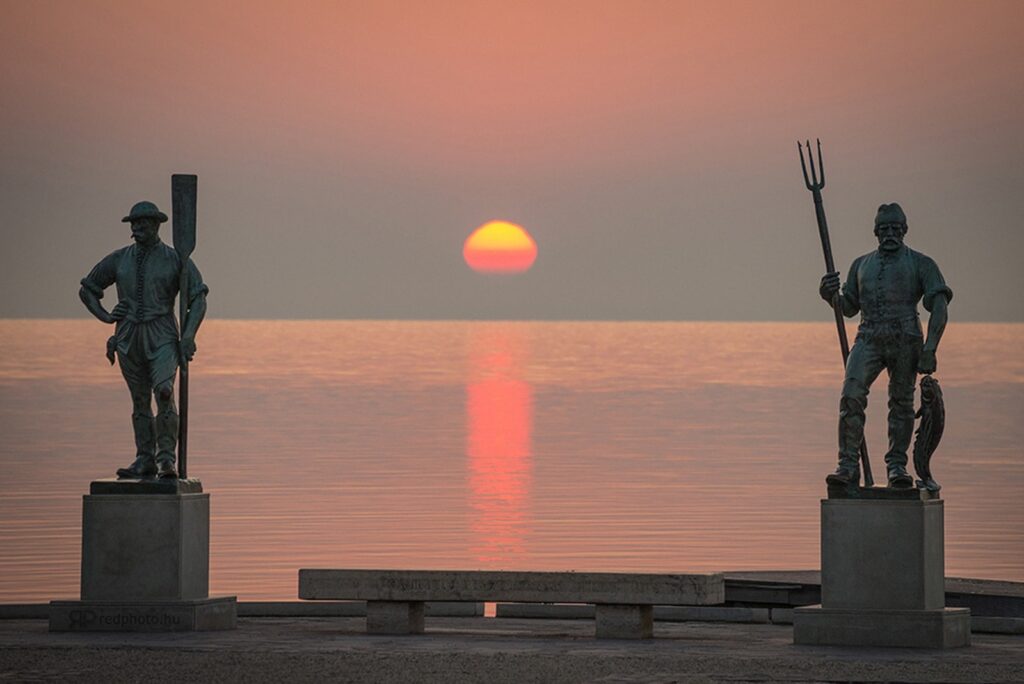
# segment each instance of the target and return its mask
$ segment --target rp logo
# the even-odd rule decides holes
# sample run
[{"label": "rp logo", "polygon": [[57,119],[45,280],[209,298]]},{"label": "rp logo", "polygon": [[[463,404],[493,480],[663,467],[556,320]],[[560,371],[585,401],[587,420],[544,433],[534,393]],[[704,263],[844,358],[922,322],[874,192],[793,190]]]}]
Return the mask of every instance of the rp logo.
[{"label": "rp logo", "polygon": [[86,629],[96,621],[96,615],[94,611],[90,610],[72,610],[69,614],[71,630],[82,629]]}]

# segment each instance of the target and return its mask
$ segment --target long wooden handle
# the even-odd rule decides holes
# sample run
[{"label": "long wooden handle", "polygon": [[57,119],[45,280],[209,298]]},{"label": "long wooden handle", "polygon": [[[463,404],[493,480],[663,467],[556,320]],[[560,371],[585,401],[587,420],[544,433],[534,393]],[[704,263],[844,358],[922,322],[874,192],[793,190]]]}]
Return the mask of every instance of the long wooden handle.
[{"label": "long wooden handle", "polygon": [[[180,479],[187,479],[188,426],[189,406],[189,361],[182,350],[180,359],[179,380],[179,423],[178,446],[178,471]],[[184,331],[188,314],[188,303],[189,281],[187,267],[183,266],[179,283],[179,301],[180,305],[179,318],[182,334]]]},{"label": "long wooden handle", "polygon": [[[812,189],[816,215],[826,268],[829,273],[835,272],[835,267],[820,188]],[[840,297],[837,293],[832,302],[837,329],[844,370],[848,361],[850,351]],[[865,487],[872,487],[874,483],[866,442],[862,440],[860,447],[860,457],[862,465]]]},{"label": "long wooden handle", "polygon": [[[197,176],[193,174],[173,174],[172,179],[173,242],[181,263],[181,270],[179,278],[179,318],[180,334],[184,334],[188,317],[190,288],[188,266],[190,256],[195,247],[196,239]],[[184,480],[187,476],[189,371],[187,359],[182,352],[180,360],[179,399],[178,468],[179,477]]]}]

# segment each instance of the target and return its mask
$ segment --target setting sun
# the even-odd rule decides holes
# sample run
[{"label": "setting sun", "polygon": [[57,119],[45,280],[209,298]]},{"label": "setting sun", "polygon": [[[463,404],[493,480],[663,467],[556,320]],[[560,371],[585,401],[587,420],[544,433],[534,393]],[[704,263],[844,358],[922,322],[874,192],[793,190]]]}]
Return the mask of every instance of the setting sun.
[{"label": "setting sun", "polygon": [[495,220],[487,223],[474,230],[464,243],[463,254],[466,263],[475,271],[485,273],[523,273],[532,266],[537,256],[537,244],[527,231],[517,224]]}]

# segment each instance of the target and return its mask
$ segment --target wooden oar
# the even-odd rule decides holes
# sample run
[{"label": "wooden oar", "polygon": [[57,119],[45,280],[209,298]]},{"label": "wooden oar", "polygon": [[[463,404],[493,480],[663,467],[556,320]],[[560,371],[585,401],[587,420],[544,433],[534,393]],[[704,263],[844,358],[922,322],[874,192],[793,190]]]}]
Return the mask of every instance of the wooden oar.
[{"label": "wooden oar", "polygon": [[[196,222],[197,176],[189,174],[173,174],[172,180],[173,246],[180,258],[181,268],[179,279],[179,319],[180,335],[185,329],[189,306],[189,274],[187,266],[196,243]],[[189,375],[189,361],[182,353],[180,360],[179,397],[178,472],[181,479],[187,478],[187,458]]]}]

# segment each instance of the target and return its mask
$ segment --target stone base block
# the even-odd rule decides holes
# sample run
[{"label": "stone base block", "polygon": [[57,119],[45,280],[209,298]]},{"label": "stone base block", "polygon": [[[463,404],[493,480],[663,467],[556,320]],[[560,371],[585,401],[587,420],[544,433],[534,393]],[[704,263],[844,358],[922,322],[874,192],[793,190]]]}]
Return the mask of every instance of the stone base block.
[{"label": "stone base block", "polygon": [[236,596],[172,601],[51,601],[49,608],[49,630],[57,632],[149,632],[226,630],[235,628],[237,612]]},{"label": "stone base block", "polygon": [[424,633],[424,602],[378,601],[366,601],[367,634],[381,634],[396,635],[420,633]]},{"label": "stone base block", "polygon": [[963,608],[946,608],[933,610],[823,609],[820,605],[794,609],[794,643],[808,645],[861,646],[923,648],[943,649],[969,646],[971,634],[970,610]]},{"label": "stone base block", "polygon": [[596,638],[623,639],[645,639],[653,637],[653,605],[596,604],[595,609],[596,631]]},{"label": "stone base block", "polygon": [[944,606],[944,521],[942,500],[912,501],[884,500],[828,499],[821,502],[821,605],[828,610],[887,610],[920,611],[941,610]]},{"label": "stone base block", "polygon": [[81,582],[81,600],[90,602],[135,601],[143,604],[153,601],[184,601],[208,597],[210,497],[208,493],[162,494],[120,494],[104,493],[86,495],[83,499]]}]

